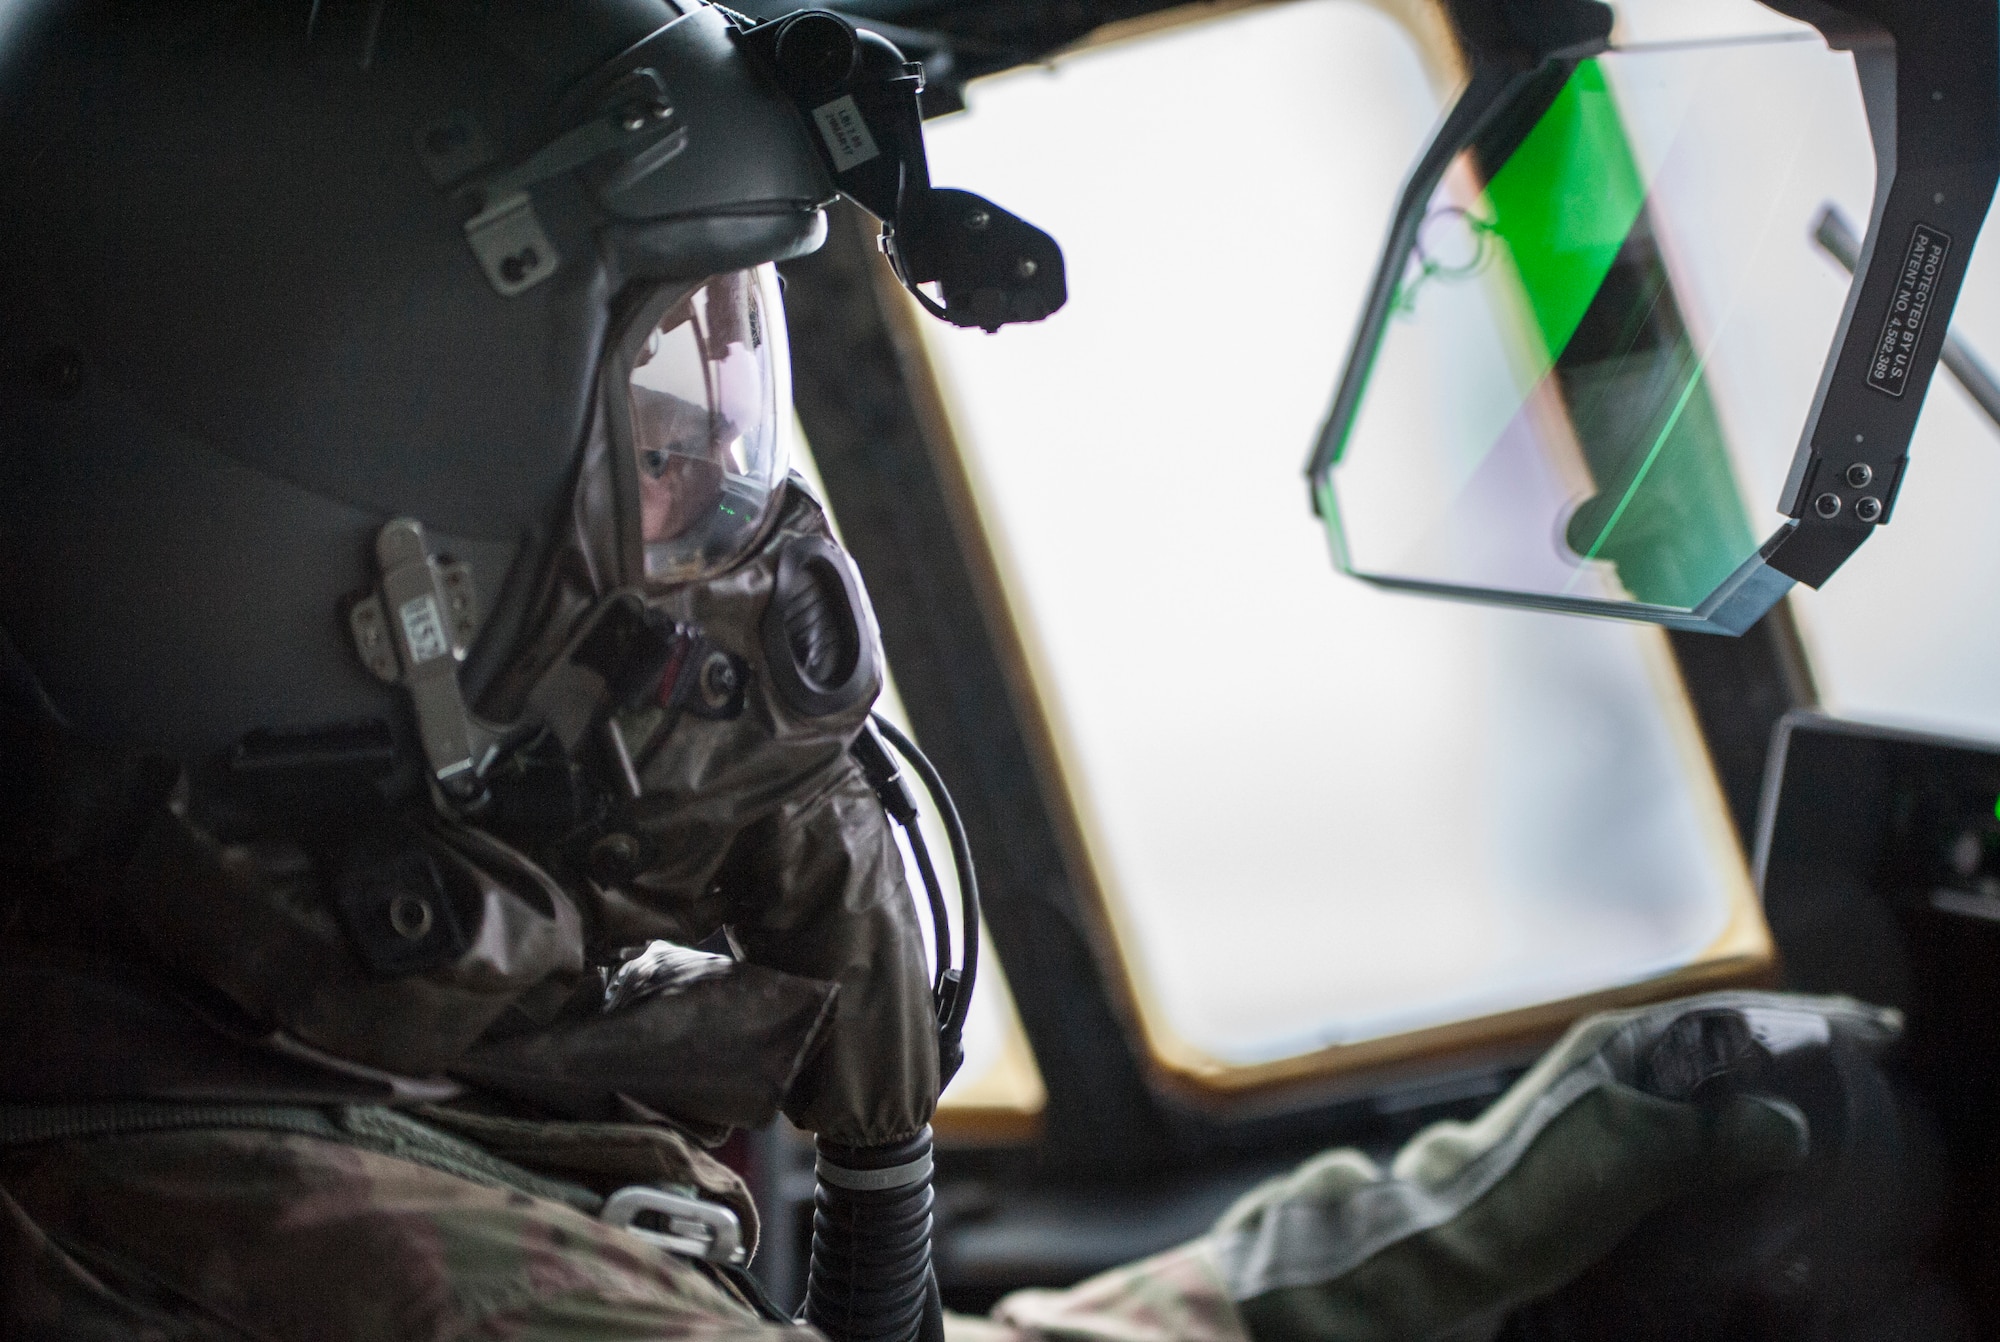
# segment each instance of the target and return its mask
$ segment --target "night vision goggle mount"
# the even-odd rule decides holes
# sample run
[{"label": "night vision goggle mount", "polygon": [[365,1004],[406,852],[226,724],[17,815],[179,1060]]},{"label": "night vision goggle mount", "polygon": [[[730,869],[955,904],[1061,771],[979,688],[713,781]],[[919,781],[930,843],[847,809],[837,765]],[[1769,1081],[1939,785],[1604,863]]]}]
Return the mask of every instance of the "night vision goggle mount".
[{"label": "night vision goggle mount", "polygon": [[[930,313],[956,325],[995,331],[1004,324],[1043,320],[1067,301],[1063,256],[1052,236],[974,193],[930,185],[919,103],[923,72],[886,39],[827,11],[808,10],[735,29],[741,47],[796,106],[839,190],[883,222],[882,248],[900,280]],[[941,301],[919,287],[935,282]]]},{"label": "night vision goggle mount", "polygon": [[[809,140],[837,189],[883,222],[882,249],[901,282],[931,314],[956,325],[997,331],[1002,325],[1043,320],[1067,301],[1062,251],[1050,235],[974,193],[930,185],[919,100],[924,84],[922,69],[886,39],[827,11],[805,10],[760,23],[722,8],[732,38],[756,70],[795,107]],[[514,298],[555,274],[562,262],[537,213],[533,192],[546,182],[581,169],[592,173],[600,190],[615,195],[638,188],[688,147],[691,133],[661,73],[629,54],[595,76],[570,100],[580,119],[522,159],[497,165],[493,147],[469,113],[458,112],[418,133],[417,150],[429,176],[470,212],[463,225],[468,243],[496,293]]]}]

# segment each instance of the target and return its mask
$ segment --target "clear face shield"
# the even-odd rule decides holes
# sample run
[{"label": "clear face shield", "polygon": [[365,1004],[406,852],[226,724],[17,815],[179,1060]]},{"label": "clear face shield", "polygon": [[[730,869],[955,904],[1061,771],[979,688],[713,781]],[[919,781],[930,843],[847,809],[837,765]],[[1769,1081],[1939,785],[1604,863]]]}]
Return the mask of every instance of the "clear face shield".
[{"label": "clear face shield", "polygon": [[[1915,418],[1993,182],[1989,164],[1946,180],[1930,169],[1948,126],[1870,123],[1869,99],[1935,56],[1912,47],[1836,50],[1809,27],[1739,39],[1620,44],[1598,35],[1526,67],[1471,53],[1466,83],[1408,180],[1336,397],[1307,472],[1339,566],[1379,586],[1505,605],[1639,619],[1695,631],[1742,633],[1798,580],[1816,586],[1890,514]],[[1814,240],[1827,211],[1870,224],[1854,282]],[[1924,115],[1960,94],[1946,69],[1925,83]]]},{"label": "clear face shield", "polygon": [[613,396],[615,417],[622,408],[622,432],[616,433],[629,529],[638,538],[643,579],[647,587],[669,587],[710,576],[736,563],[758,543],[790,464],[790,375],[783,314],[774,267],[768,265],[714,277],[689,292],[669,296],[665,308],[648,307],[627,347],[624,397]]}]

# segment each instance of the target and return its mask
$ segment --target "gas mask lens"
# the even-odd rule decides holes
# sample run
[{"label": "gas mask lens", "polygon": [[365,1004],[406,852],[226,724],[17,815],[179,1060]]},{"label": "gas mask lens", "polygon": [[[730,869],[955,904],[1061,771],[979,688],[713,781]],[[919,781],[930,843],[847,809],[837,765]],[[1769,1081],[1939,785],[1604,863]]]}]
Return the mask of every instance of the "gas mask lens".
[{"label": "gas mask lens", "polygon": [[758,540],[775,492],[787,474],[790,388],[782,312],[774,267],[766,266],[712,278],[667,309],[632,355],[627,394],[644,576],[650,585],[668,586],[708,576],[740,558]]}]

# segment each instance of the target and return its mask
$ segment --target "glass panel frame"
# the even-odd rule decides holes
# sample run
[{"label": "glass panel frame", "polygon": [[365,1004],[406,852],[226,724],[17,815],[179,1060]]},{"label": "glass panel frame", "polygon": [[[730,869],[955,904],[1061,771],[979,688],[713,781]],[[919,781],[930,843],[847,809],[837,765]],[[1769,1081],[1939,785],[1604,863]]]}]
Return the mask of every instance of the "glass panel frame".
[{"label": "glass panel frame", "polygon": [[[1346,551],[1333,475],[1356,418],[1432,199],[1456,159],[1549,79],[1611,49],[1609,9],[1590,5],[1573,12],[1567,30],[1532,34],[1454,29],[1471,75],[1407,180],[1333,402],[1306,467],[1314,510],[1326,524],[1335,563],[1347,573],[1386,588],[1493,604],[1644,621],[1686,631],[1741,635],[1797,582],[1817,587],[1892,514],[1906,452],[1971,251],[2000,171],[2000,91],[1970,56],[1932,33],[1874,28],[1832,11],[1823,21],[1830,45],[1853,50],[1877,163],[1875,198],[1859,264],[1778,508],[1789,519],[1703,599],[1683,608],[1416,579],[1360,570]],[[1886,381],[1878,357],[1892,345],[1899,361]],[[1967,21],[1990,30],[1994,17],[1966,6]],[[1931,99],[1896,98],[1897,87],[1932,89]]]}]

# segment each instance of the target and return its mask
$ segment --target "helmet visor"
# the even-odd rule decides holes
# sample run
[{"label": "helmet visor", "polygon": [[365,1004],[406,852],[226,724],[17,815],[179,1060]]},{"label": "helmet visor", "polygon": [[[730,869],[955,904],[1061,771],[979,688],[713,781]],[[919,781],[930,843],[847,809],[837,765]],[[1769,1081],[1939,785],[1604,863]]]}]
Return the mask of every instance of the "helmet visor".
[{"label": "helmet visor", "polygon": [[625,399],[644,578],[649,585],[669,586],[709,576],[739,560],[759,539],[774,495],[789,470],[790,386],[784,327],[774,268],[768,265],[712,278],[668,307],[632,354]]}]

